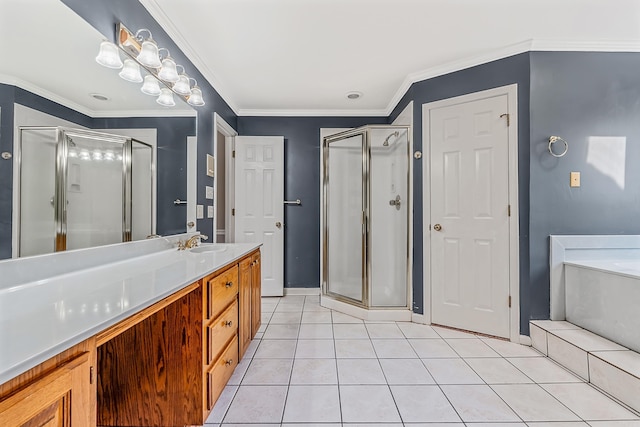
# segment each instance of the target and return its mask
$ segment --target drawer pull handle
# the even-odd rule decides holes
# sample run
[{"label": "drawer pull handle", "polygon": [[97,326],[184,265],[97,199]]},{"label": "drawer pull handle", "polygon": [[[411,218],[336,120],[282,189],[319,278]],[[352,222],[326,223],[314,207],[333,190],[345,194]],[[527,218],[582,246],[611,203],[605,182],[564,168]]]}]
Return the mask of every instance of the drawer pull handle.
[{"label": "drawer pull handle", "polygon": [[228,322],[227,320],[224,324],[224,326],[229,327],[231,327],[233,323],[230,319]]},{"label": "drawer pull handle", "polygon": [[233,286],[233,282],[227,282],[225,285],[226,288],[231,288]]},{"label": "drawer pull handle", "polygon": [[233,359],[229,359],[225,361],[225,365],[229,366],[233,364]]}]

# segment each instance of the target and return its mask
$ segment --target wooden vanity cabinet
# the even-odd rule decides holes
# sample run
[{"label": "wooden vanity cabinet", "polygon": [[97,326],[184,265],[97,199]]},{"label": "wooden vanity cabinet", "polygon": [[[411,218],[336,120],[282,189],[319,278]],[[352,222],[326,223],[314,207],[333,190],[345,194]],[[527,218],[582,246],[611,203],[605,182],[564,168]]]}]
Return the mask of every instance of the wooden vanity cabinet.
[{"label": "wooden vanity cabinet", "polygon": [[240,296],[241,312],[239,337],[240,341],[240,358],[242,358],[261,324],[261,284],[260,261],[260,252],[256,251],[251,254],[242,260],[239,265],[240,271]]},{"label": "wooden vanity cabinet", "polygon": [[95,340],[91,339],[77,345],[4,384],[0,385],[0,427],[90,427],[96,425],[94,368],[95,364]]}]

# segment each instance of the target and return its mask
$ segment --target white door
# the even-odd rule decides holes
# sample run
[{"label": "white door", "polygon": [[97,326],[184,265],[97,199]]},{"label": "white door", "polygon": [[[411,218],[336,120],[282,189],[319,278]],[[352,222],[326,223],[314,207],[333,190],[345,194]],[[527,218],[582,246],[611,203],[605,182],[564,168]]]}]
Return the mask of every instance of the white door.
[{"label": "white door", "polygon": [[237,136],[235,140],[235,241],[239,243],[246,242],[262,243],[261,254],[262,296],[283,296],[284,279],[284,138],[280,136],[274,137],[250,136]]},{"label": "white door", "polygon": [[430,110],[431,172],[431,252],[432,323],[440,324],[502,337],[510,337],[509,280],[509,141],[507,117],[508,107],[507,94]]}]

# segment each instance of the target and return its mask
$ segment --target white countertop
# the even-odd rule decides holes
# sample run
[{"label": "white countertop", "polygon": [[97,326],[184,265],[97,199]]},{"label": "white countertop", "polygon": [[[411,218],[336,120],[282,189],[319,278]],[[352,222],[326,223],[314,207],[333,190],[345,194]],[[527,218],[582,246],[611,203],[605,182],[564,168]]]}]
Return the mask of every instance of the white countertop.
[{"label": "white countertop", "polygon": [[[237,260],[261,246],[253,243],[239,244],[225,244],[225,251],[197,253],[170,248],[125,260],[75,270],[71,272],[11,286],[0,286],[0,385],[52,357],[174,293],[212,272]],[[11,260],[12,268],[20,267],[21,260]],[[27,259],[24,266],[32,266]]]}]

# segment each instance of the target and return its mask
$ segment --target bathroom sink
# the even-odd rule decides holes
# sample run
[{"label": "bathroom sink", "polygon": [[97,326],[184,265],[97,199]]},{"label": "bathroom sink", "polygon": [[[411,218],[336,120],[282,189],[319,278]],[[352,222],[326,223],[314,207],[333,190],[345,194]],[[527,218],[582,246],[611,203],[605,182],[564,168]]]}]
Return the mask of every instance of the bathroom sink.
[{"label": "bathroom sink", "polygon": [[227,246],[221,244],[209,243],[205,243],[191,249],[189,250],[192,252],[196,253],[219,252],[225,251],[227,248]]}]

